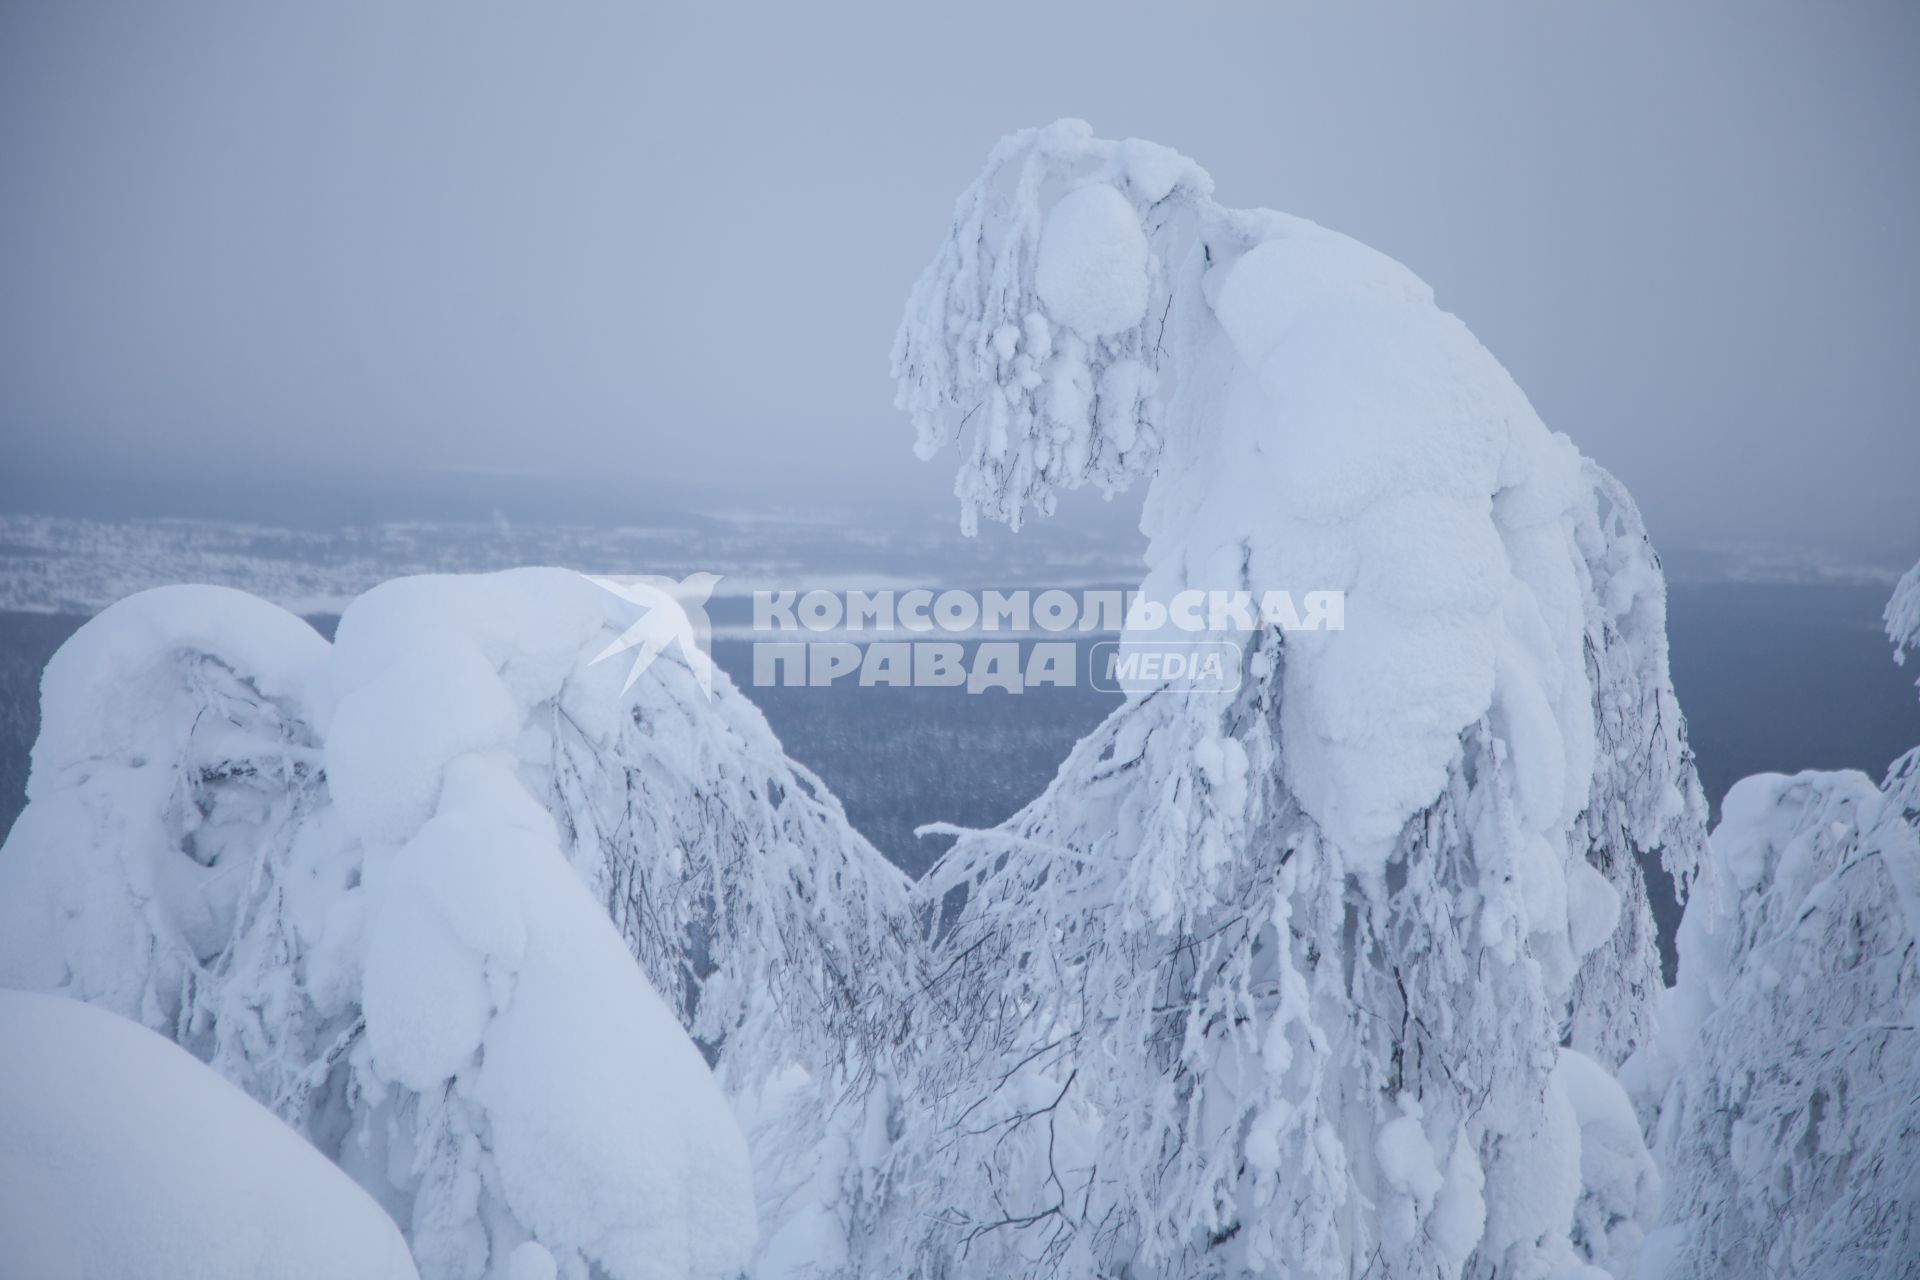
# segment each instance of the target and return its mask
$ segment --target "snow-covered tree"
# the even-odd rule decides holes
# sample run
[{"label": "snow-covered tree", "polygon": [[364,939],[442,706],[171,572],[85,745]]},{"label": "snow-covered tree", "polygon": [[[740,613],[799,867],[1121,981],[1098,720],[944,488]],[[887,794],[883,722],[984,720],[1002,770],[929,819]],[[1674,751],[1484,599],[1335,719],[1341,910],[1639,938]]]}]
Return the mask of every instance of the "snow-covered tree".
[{"label": "snow-covered tree", "polygon": [[[1881,787],[1857,771],[1747,777],[1728,792],[1699,886],[1680,925],[1678,982],[1665,998],[1657,1040],[1634,1056],[1625,1074],[1654,1125],[1655,1148],[1666,1174],[1665,1223],[1647,1250],[1642,1277],[1823,1274],[1886,1278],[1908,1275],[1920,1253],[1920,830],[1919,747],[1894,763]],[[1920,641],[1920,567],[1903,579],[1885,616],[1897,653]]]},{"label": "snow-covered tree", "polygon": [[400,1233],[381,1208],[327,1160],[253,1100],[168,1041],[126,1019],[76,1001],[0,989],[0,1270],[15,1278],[113,1277],[117,1280],[254,1280],[269,1275],[290,1280],[418,1280]]},{"label": "snow-covered tree", "polygon": [[926,904],[964,900],[937,937],[904,1149],[920,1153],[883,1247],[930,1276],[1543,1275],[1630,1264],[1619,1214],[1645,1214],[1651,1201],[1639,1153],[1585,1162],[1582,1140],[1634,1148],[1616,1102],[1556,1071],[1567,1036],[1601,1079],[1646,1032],[1658,973],[1639,860],[1656,855],[1683,881],[1694,872],[1705,816],[1667,674],[1663,580],[1634,507],[1614,480],[1543,426],[1505,372],[1409,271],[1355,242],[1283,214],[1220,207],[1203,170],[1162,146],[1098,140],[1066,121],[1005,140],[958,204],[947,240],[915,290],[893,356],[924,456],[958,443],[963,523],[1049,511],[1059,489],[1149,478],[1145,599],[1165,606],[1181,591],[1344,591],[1345,630],[1284,632],[1270,621],[1216,620],[1210,636],[1243,646],[1245,679],[1234,693],[1143,687],[1068,759],[1047,793],[999,829],[964,836],[923,886]]},{"label": "snow-covered tree", "polygon": [[360,873],[360,852],[330,813],[323,750],[315,725],[328,646],[306,622],[239,592],[185,585],[129,597],[82,626],[56,653],[42,676],[41,730],[34,745],[27,801],[0,854],[0,983],[62,993],[105,1006],[171,1037],[284,1116],[303,1113],[313,1077],[359,1033],[358,1014],[335,998],[331,972],[307,973],[331,909]]},{"label": "snow-covered tree", "polygon": [[1920,563],[1916,565],[1904,574],[1898,583],[1884,611],[1883,619],[1886,632],[1894,644],[1896,661],[1903,663],[1909,652],[1920,652]]},{"label": "snow-covered tree", "polygon": [[738,1124],[688,1034],[698,1037],[755,1134],[762,1209],[770,1227],[803,1215],[813,1236],[852,1219],[848,1186],[810,1184],[796,1131],[858,1128],[889,1030],[877,986],[904,971],[905,884],[781,754],[765,724],[720,677],[710,706],[684,655],[661,654],[623,696],[624,663],[592,661],[630,621],[620,600],[572,573],[534,569],[485,577],[404,579],[370,591],[347,610],[331,647],[293,616],[237,592],[178,587],[129,598],[83,627],[48,667],[27,807],[0,858],[0,979],[103,1003],[173,1037],[270,1106],[370,1189],[404,1227],[427,1277],[503,1276],[516,1251],[547,1250],[565,1277],[733,1275],[752,1257],[754,1199]]},{"label": "snow-covered tree", "polygon": [[[563,849],[711,1062],[749,1135],[765,1251],[835,1257],[869,1227],[865,1215],[883,1193],[887,1152],[869,1138],[899,1103],[892,1081],[920,947],[909,909],[907,879],[852,827],[826,786],[786,754],[760,713],[719,670],[694,671],[683,654],[667,651],[622,695],[623,663],[589,664],[571,671],[557,695],[533,707],[516,747],[519,776],[559,822]],[[383,627],[398,634],[419,631],[443,606],[403,583],[381,589],[416,593]],[[442,580],[442,592],[479,592],[478,579]],[[625,623],[617,600],[601,599],[611,631]]]}]

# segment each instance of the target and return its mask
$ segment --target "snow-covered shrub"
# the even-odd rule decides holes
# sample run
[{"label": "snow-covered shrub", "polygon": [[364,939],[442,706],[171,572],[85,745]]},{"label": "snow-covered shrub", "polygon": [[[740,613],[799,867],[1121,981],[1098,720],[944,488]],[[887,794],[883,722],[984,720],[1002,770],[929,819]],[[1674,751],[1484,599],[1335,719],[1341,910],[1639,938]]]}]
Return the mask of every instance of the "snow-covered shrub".
[{"label": "snow-covered shrub", "polygon": [[[962,511],[1014,522],[1062,488],[1148,477],[1146,599],[1166,604],[1182,591],[1344,591],[1345,630],[1299,631],[1228,618],[1209,634],[1244,646],[1244,682],[1233,694],[1146,687],[1076,749],[1047,792],[1001,828],[964,837],[922,886],[926,904],[965,899],[937,940],[905,1148],[922,1153],[885,1247],[928,1275],[1542,1275],[1621,1260],[1651,1201],[1631,1131],[1594,1087],[1567,1097],[1559,1042],[1567,1035],[1603,1077],[1645,1033],[1659,985],[1639,859],[1657,854],[1684,881],[1698,859],[1705,814],[1667,673],[1663,580],[1634,507],[1615,481],[1541,424],[1511,379],[1408,270],[1353,241],[1281,214],[1221,208],[1198,166],[1157,145],[1099,140],[1072,120],[1003,141],[958,206],[948,240],[914,292],[894,353],[901,403],[914,414],[923,454],[960,439]],[[1582,1132],[1610,1150],[1583,1182]]]},{"label": "snow-covered shrub", "polygon": [[113,1277],[117,1280],[253,1280],[268,1275],[287,1280],[416,1280],[401,1233],[380,1207],[321,1155],[251,1099],[166,1040],[123,1018],[72,1000],[0,989],[0,1272],[24,1278]]},{"label": "snow-covered shrub", "polygon": [[565,1277],[727,1275],[747,1264],[756,1238],[747,1153],[735,1118],[687,1032],[699,1037],[755,1128],[767,1212],[850,1215],[843,1187],[809,1188],[796,1131],[856,1120],[871,1091],[906,919],[904,883],[782,755],[764,723],[721,678],[711,706],[684,660],[662,654],[624,697],[625,663],[591,661],[626,624],[619,601],[572,573],[534,569],[485,577],[404,579],[372,590],[347,610],[331,647],[293,616],[239,593],[176,587],[129,598],[83,627],[48,667],[28,806],[0,856],[0,979],[103,1003],[173,1037],[272,1108],[355,1175],[405,1227],[425,1276],[495,1276],[545,1248]]},{"label": "snow-covered shrub", "polygon": [[[1679,927],[1677,984],[1665,997],[1657,1040],[1631,1059],[1625,1074],[1649,1120],[1667,1183],[1664,1224],[1648,1246],[1641,1273],[1646,1278],[1739,1275],[1905,1276],[1920,1255],[1920,822],[1920,747],[1895,762],[1881,787],[1857,771],[1747,777],[1728,792],[1701,881]],[[1895,646],[1913,646],[1918,569],[1904,580],[1886,614]]]}]

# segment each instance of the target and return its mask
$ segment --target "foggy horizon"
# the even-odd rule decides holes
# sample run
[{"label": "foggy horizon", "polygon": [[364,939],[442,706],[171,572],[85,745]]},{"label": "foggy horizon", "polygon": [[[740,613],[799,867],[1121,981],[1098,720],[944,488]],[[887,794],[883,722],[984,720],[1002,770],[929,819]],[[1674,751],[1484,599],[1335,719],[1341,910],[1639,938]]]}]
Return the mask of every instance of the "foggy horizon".
[{"label": "foggy horizon", "polygon": [[[111,14],[75,6],[9,7],[0,28],[0,504],[8,509],[183,515],[281,511],[404,516],[410,500],[603,520],[665,507],[834,505],[882,519],[951,512],[952,457],[919,464],[888,380],[887,352],[906,294],[954,200],[999,135],[1068,114],[1192,154],[1229,204],[1274,206],[1351,235],[1408,264],[1511,371],[1549,425],[1624,479],[1661,547],[1758,543],[1909,562],[1920,540],[1916,507],[1920,252],[1909,225],[1920,196],[1919,14],[1901,5],[1835,9],[1715,6],[1592,13],[1499,6],[1464,15],[1280,10],[1176,22],[1128,8],[1095,30],[1062,13],[773,13],[576,11],[575,23],[543,23],[511,10],[226,9],[202,4]],[[913,51],[935,46],[976,81],[930,83]]]}]

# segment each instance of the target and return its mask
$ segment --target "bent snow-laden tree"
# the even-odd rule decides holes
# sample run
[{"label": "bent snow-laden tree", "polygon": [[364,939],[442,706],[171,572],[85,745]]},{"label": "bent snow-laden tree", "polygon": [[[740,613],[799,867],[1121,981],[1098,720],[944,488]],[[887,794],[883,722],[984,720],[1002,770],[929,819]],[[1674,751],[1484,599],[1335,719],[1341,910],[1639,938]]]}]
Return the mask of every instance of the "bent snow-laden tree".
[{"label": "bent snow-laden tree", "polygon": [[[1729,790],[1700,885],[1680,925],[1678,984],[1667,994],[1656,1041],[1634,1056],[1624,1074],[1654,1121],[1654,1143],[1667,1177],[1664,1223],[1643,1259],[1641,1277],[1827,1274],[1891,1279],[1909,1274],[1920,1253],[1920,838],[1920,752],[1919,746],[1894,763],[1881,787],[1857,771],[1747,777]],[[1920,566],[1903,580],[1885,615],[1897,651],[1920,648]]]},{"label": "bent snow-laden tree", "polygon": [[[300,620],[239,592],[175,587],[131,597],[84,626],[48,666],[28,806],[0,854],[0,980],[100,1002],[170,1036],[264,1102],[355,1176],[402,1225],[425,1277],[501,1277],[517,1250],[544,1249],[568,1278],[734,1275],[753,1257],[757,1197],[765,1235],[797,1218],[811,1238],[849,1229],[862,1175],[801,1161],[800,1129],[855,1133],[891,1094],[869,1089],[893,1004],[875,991],[902,972],[905,884],[782,755],[764,723],[719,676],[710,705],[685,655],[661,654],[626,694],[624,662],[592,660],[629,621],[619,600],[570,572],[531,570],[483,577],[403,579],[372,590],[349,607],[331,647]],[[754,1188],[739,1127],[752,1131]],[[689,1033],[714,1062],[728,1105]]]},{"label": "bent snow-laden tree", "polygon": [[[1657,1184],[1611,1070],[1647,1034],[1659,978],[1641,860],[1690,879],[1703,841],[1703,807],[1667,673],[1663,580],[1633,504],[1612,478],[1543,426],[1504,370],[1407,270],[1359,244],[1290,216],[1218,206],[1205,172],[1163,146],[1099,140],[1067,121],[1006,139],[959,203],[945,244],[912,295],[893,363],[924,456],[957,445],[963,522],[1050,510],[1058,490],[1148,478],[1146,600],[1164,605],[1181,592],[1344,591],[1344,630],[1297,631],[1227,616],[1205,637],[1241,645],[1245,678],[1231,694],[1168,685],[1142,688],[1071,756],[1045,794],[1001,828],[963,837],[924,886],[928,903],[965,897],[928,961],[933,977],[904,1150],[920,1151],[882,1246],[931,1276],[1546,1276],[1593,1266],[1625,1274],[1657,1201]],[[1145,608],[1129,641],[1151,645]]]}]

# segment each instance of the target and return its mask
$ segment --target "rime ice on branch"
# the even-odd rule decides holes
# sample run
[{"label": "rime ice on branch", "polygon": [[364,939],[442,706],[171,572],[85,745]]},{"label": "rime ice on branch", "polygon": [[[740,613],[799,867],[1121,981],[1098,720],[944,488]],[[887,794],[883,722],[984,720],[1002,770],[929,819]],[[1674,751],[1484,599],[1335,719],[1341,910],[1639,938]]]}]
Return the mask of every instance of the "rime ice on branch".
[{"label": "rime ice on branch", "polygon": [[980,511],[1018,528],[1028,505],[1050,514],[1056,490],[1094,483],[1114,492],[1150,466],[1157,452],[1157,379],[1169,310],[1166,274],[1147,236],[1211,191],[1211,180],[1196,165],[1166,148],[1136,141],[1109,143],[1094,140],[1079,122],[1064,121],[1046,130],[1015,135],[994,148],[985,172],[956,205],[952,232],[913,294],[892,355],[900,406],[914,417],[919,455],[929,459],[958,438],[967,457],[956,484],[965,529],[974,531]]},{"label": "rime ice on branch", "polygon": [[[1346,630],[1293,633],[1231,625],[1217,634],[1245,647],[1245,682],[1235,695],[1142,690],[1076,750],[1046,794],[1000,829],[963,838],[922,889],[929,905],[964,888],[965,904],[936,943],[933,1042],[919,1064],[918,1201],[939,1211],[898,1219],[899,1241],[931,1275],[1211,1276],[1545,1274],[1579,1265],[1622,1266],[1652,1212],[1643,1153],[1583,1161],[1583,1135],[1636,1146],[1609,1071],[1646,1035],[1659,982],[1642,860],[1690,880],[1702,844],[1704,810],[1667,673],[1663,579],[1634,506],[1614,479],[1544,427],[1503,369],[1410,271],[1354,241],[1282,214],[1220,207],[1203,170],[1159,145],[1098,140],[1076,121],[1007,138],[958,204],[948,238],[914,291],[893,355],[901,405],[912,412],[923,456],[957,446],[963,523],[1049,511],[1059,489],[1148,479],[1146,597],[1165,601],[1181,590],[1344,590]],[[1555,1071],[1564,1035],[1593,1070]]]}]

